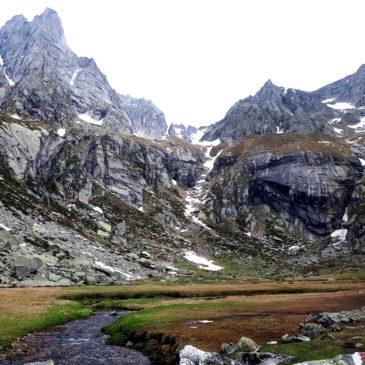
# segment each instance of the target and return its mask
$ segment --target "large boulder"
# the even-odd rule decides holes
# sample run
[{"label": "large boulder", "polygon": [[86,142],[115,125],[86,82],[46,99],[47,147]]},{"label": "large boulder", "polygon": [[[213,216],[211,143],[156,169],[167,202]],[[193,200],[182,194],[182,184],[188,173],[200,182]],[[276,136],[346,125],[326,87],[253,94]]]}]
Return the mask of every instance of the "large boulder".
[{"label": "large boulder", "polygon": [[12,263],[13,268],[14,272],[14,275],[18,278],[26,277],[32,274],[35,274],[42,265],[42,261],[38,258],[29,256],[18,256],[20,257],[16,257]]},{"label": "large boulder", "polygon": [[247,352],[254,352],[259,350],[259,346],[252,340],[249,338],[245,337],[241,337],[237,344],[238,348],[238,351]]}]

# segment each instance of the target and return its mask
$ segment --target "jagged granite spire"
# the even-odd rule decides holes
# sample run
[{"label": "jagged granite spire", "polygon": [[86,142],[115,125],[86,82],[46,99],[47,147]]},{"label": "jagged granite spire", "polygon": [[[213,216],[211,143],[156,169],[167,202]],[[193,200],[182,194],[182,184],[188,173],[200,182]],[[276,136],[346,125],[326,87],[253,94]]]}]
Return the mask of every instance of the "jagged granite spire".
[{"label": "jagged granite spire", "polygon": [[[9,113],[13,113],[48,123],[55,123],[60,124],[71,123],[78,120],[86,126],[92,128],[110,129],[129,134],[137,133],[156,138],[161,138],[164,134],[167,127],[163,114],[159,111],[160,118],[156,118],[150,114],[142,115],[144,110],[148,112],[142,102],[134,106],[144,109],[137,112],[130,113],[123,106],[123,101],[120,96],[110,85],[106,77],[99,69],[94,60],[84,57],[78,57],[68,46],[65,38],[61,20],[55,11],[47,8],[42,14],[37,16],[29,23],[22,15],[15,16],[0,29],[0,53],[3,63],[0,94],[0,109]],[[2,80],[6,75],[6,82]]]}]

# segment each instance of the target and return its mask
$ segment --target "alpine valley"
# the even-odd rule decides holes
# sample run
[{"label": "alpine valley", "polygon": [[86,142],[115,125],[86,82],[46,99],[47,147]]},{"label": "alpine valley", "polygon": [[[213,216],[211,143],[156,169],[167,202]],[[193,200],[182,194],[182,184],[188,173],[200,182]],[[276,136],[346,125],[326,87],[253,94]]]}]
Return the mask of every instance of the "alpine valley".
[{"label": "alpine valley", "polygon": [[93,59],[78,56],[68,47],[60,18],[54,10],[48,9],[30,21],[18,14],[0,28],[0,365],[7,365],[292,365],[365,365],[365,268],[365,64],[349,76],[311,92],[277,86],[269,79],[256,94],[237,101],[221,120],[200,128],[175,121],[167,123],[164,114],[151,100],[118,94]]},{"label": "alpine valley", "polygon": [[220,121],[200,128],[174,123],[168,126],[163,113],[151,101],[120,94],[114,90],[93,59],[77,56],[67,45],[60,19],[55,11],[48,9],[31,21],[20,15],[11,18],[0,31],[0,286],[61,286],[124,283],[149,278],[169,281],[210,272],[219,276],[229,264],[249,274],[273,278],[295,275],[313,275],[322,270],[350,270],[363,268],[365,251],[365,64],[353,74],[313,92],[284,88],[267,81],[256,94],[237,101]]}]

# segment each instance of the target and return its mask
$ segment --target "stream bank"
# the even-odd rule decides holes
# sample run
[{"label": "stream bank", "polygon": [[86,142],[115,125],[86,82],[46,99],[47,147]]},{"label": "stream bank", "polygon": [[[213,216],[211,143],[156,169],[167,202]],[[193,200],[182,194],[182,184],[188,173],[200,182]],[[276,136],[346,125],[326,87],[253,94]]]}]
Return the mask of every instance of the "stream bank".
[{"label": "stream bank", "polygon": [[53,328],[47,331],[32,334],[24,338],[13,343],[13,348],[0,353],[0,365],[22,365],[35,362],[42,362],[59,365],[150,365],[151,363],[149,359],[141,353],[135,350],[128,348],[110,345],[107,342],[108,336],[102,333],[101,329],[105,326],[112,324],[118,317],[123,316],[126,312],[101,311],[86,319],[73,321]]}]

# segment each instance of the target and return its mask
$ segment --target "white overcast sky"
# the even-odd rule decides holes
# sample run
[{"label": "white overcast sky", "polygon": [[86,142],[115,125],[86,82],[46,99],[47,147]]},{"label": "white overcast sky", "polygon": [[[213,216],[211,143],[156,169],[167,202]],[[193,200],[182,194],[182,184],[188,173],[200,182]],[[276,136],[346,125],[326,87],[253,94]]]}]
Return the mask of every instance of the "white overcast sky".
[{"label": "white overcast sky", "polygon": [[312,90],[354,72],[365,60],[364,34],[365,0],[358,0],[172,0],[0,0],[0,25],[16,14],[23,14],[30,20],[46,7],[54,8],[61,17],[69,46],[80,56],[93,57],[101,69],[107,76],[111,85],[120,93],[151,99],[166,115],[168,122],[181,122],[198,125],[209,124],[222,118],[230,106],[239,99],[255,93],[268,78],[280,86]]}]

